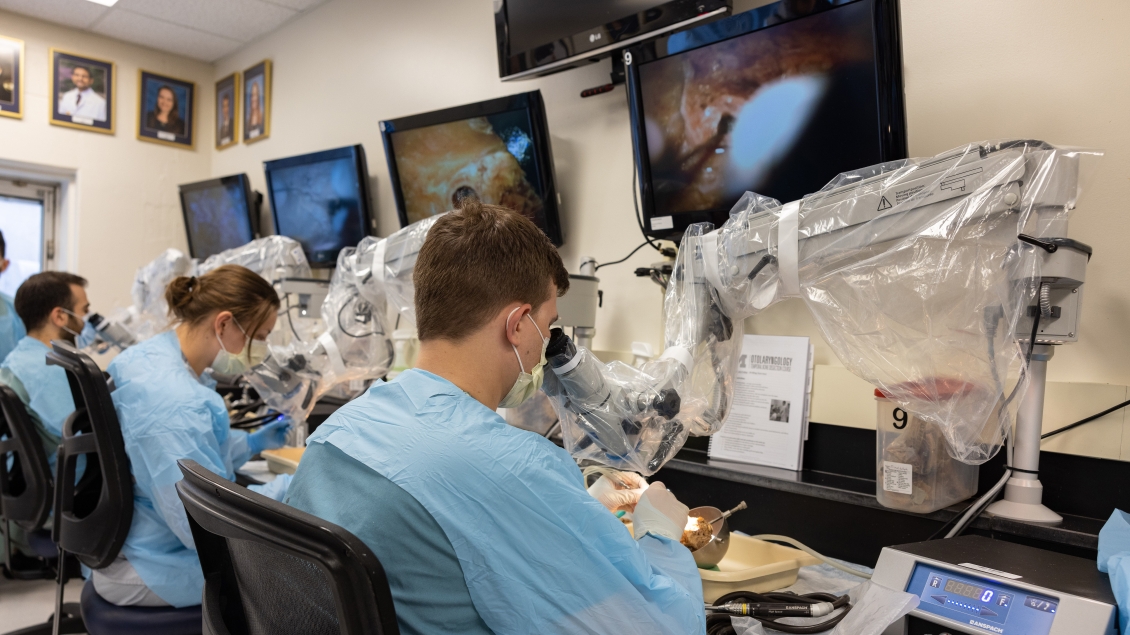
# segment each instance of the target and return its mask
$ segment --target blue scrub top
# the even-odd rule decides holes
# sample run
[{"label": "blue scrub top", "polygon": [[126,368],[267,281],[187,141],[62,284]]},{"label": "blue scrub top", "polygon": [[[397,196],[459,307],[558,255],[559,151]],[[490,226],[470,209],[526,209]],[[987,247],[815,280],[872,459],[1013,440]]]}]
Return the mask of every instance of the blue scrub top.
[{"label": "blue scrub top", "polygon": [[[24,336],[0,364],[0,381],[12,387],[20,396],[43,440],[48,462],[53,473],[56,461],[56,451],[62,435],[62,427],[67,417],[75,410],[73,398],[66,375],[62,367],[46,365],[46,356],[50,349],[47,345],[29,336]],[[12,381],[9,372],[18,381]]]},{"label": "blue scrub top", "polygon": [[4,294],[0,294],[0,359],[6,358],[16,347],[19,341],[28,335],[24,324],[16,312],[12,298]]},{"label": "blue scrub top", "polygon": [[[198,378],[184,360],[175,332],[168,331],[125,350],[112,361],[108,369],[117,387],[112,394],[134,480],[134,516],[122,552],[147,586],[162,599],[178,608],[202,603],[203,577],[184,508],[174,486],[182,477],[176,461],[183,458],[195,460],[205,468],[234,482],[234,470],[250,457],[246,432],[232,430],[224,401],[214,389],[214,382]],[[281,501],[290,478],[280,477],[270,484],[254,489]]]},{"label": "blue scrub top", "polygon": [[[608,633],[643,635],[705,633],[701,580],[690,552],[678,542],[649,534],[636,542],[620,521],[585,491],[582,474],[569,454],[539,435],[509,426],[501,417],[441,377],[416,369],[404,372],[391,383],[377,383],[364,395],[336,411],[311,437],[308,445],[329,444],[404,490],[426,510],[442,530],[455,553],[475,610],[489,629],[499,634],[563,632]],[[370,487],[332,488],[328,487],[323,506],[344,528],[373,540],[404,540],[389,532],[414,532],[414,516],[373,496]],[[297,478],[301,483],[304,471],[322,470],[325,452],[301,461]],[[427,578],[420,578],[412,592],[426,593]],[[372,533],[368,523],[377,523],[378,531]]]}]

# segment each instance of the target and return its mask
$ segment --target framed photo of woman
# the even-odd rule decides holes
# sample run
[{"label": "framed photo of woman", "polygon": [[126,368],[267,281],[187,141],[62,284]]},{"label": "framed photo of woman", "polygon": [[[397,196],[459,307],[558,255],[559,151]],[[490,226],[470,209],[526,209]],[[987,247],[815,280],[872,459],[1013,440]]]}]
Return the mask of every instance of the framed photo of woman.
[{"label": "framed photo of woman", "polygon": [[139,75],[139,104],[138,139],[191,149],[194,145],[194,105],[195,83],[140,70]]},{"label": "framed photo of woman", "polygon": [[51,98],[49,99],[51,124],[110,134],[114,134],[114,114],[116,102],[115,81],[116,65],[112,62],[81,56],[50,48],[50,74]]},{"label": "framed photo of woman", "polygon": [[239,143],[239,127],[240,115],[239,82],[240,74],[236,72],[216,82],[215,91],[215,120],[216,124],[215,139],[215,146],[217,150],[226,148]]},{"label": "framed photo of woman", "polygon": [[265,60],[243,71],[243,99],[244,103],[243,118],[243,143],[252,143],[268,137],[270,132],[271,61]]},{"label": "framed photo of woman", "polygon": [[23,118],[23,96],[24,54],[25,48],[22,40],[0,36],[0,116]]}]

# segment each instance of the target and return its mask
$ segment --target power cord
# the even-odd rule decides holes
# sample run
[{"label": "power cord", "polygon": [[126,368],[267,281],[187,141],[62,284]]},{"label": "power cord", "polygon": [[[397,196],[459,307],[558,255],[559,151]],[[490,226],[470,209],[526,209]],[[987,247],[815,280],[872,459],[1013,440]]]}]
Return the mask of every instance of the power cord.
[{"label": "power cord", "polygon": [[1130,400],[1127,400],[1103,411],[1073,423],[1044,434],[1040,438],[1045,439],[1051,437],[1093,421],[1125,407],[1130,406]]},{"label": "power cord", "polygon": [[603,267],[613,265],[619,264],[624,262],[630,258],[642,248],[650,244],[646,241],[635,248],[625,257],[615,261],[598,264],[595,268],[596,271]]}]

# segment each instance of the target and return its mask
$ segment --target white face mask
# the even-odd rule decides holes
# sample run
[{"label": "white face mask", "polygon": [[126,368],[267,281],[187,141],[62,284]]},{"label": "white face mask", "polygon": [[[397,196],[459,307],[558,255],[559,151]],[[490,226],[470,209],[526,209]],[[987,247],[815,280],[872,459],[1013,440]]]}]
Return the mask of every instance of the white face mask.
[{"label": "white face mask", "polygon": [[243,354],[233,354],[227,351],[218,333],[216,336],[221,348],[210,366],[216,374],[230,377],[244,374],[252,367],[262,363],[270,353],[266,342],[250,338],[242,326],[233,317],[233,321],[246,337],[245,347],[250,346],[248,353],[249,360],[245,360]]},{"label": "white face mask", "polygon": [[526,315],[534,325],[542,339],[541,355],[540,362],[531,369],[531,373],[526,373],[520,356],[516,347],[512,345],[520,366],[521,371],[513,386],[499,404],[499,408],[512,408],[518,406],[529,398],[541,387],[543,380],[543,368],[546,363],[546,351],[549,340],[543,335],[531,316]]}]

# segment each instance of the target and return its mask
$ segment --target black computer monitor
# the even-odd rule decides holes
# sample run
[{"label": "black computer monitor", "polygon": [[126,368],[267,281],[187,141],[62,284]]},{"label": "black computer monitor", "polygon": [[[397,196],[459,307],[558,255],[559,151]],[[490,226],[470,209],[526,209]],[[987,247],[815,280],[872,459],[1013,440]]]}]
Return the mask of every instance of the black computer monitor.
[{"label": "black computer monitor", "polygon": [[246,173],[179,186],[180,197],[190,256],[202,260],[217,253],[246,244],[254,239],[256,224],[254,218],[258,208],[256,194],[251,188]]},{"label": "black computer monitor", "polygon": [[816,0],[804,4],[785,0],[655,40],[628,51],[626,62],[634,146],[645,231],[658,238],[678,237],[693,223],[706,222],[721,225],[744,192],[753,191],[787,203],[819,190],[839,174],[907,156],[897,0]]},{"label": "black computer monitor", "polygon": [[484,203],[501,205],[522,213],[540,227],[556,246],[563,244],[552,155],[544,104],[539,90],[463,106],[380,122],[393,189],[402,226],[454,209],[463,195],[474,195]]},{"label": "black computer monitor", "polygon": [[356,246],[360,240],[371,233],[371,203],[366,157],[362,145],[347,147],[265,162],[265,168],[268,191],[276,233],[297,240],[301,245],[311,267],[333,267],[342,248]]}]

